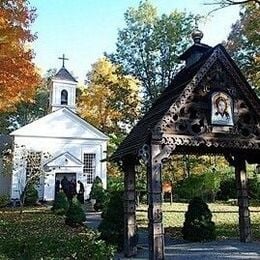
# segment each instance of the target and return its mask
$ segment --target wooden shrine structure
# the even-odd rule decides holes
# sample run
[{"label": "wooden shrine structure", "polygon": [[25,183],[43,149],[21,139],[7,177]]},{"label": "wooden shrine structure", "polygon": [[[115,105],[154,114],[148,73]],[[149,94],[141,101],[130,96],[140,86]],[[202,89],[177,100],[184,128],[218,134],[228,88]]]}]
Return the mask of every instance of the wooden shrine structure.
[{"label": "wooden shrine structure", "polygon": [[179,57],[187,64],[175,77],[172,82],[164,91],[140,121],[135,126],[113,155],[112,159],[121,163],[124,171],[124,182],[125,188],[124,203],[124,250],[126,257],[134,256],[137,252],[136,241],[136,207],[135,201],[136,167],[141,159],[146,163],[147,167],[148,199],[149,259],[164,259],[164,230],[162,222],[162,190],[161,171],[164,161],[171,156],[178,154],[213,155],[223,155],[235,169],[239,209],[239,218],[240,238],[241,242],[247,242],[251,240],[250,218],[248,199],[246,168],[246,163],[260,163],[260,101],[236,65],[222,45],[211,47],[200,42],[203,36],[202,31],[196,30],[192,35],[194,44]]}]

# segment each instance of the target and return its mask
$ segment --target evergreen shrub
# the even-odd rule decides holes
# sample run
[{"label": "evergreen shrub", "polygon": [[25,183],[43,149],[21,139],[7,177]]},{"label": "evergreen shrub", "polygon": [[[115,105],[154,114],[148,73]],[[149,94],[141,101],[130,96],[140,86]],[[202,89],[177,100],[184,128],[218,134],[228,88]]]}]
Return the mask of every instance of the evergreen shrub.
[{"label": "evergreen shrub", "polygon": [[28,186],[25,192],[25,197],[24,204],[27,206],[31,206],[35,205],[38,199],[38,192],[34,186],[33,184],[32,184]]},{"label": "evergreen shrub", "polygon": [[94,209],[97,211],[102,210],[106,201],[106,193],[103,187],[102,180],[97,176],[94,180],[91,188],[90,195],[90,199],[95,199],[96,201],[95,206],[94,204]]},{"label": "evergreen shrub", "polygon": [[217,194],[217,198],[218,200],[222,200],[226,201],[230,199],[236,199],[237,197],[236,183],[234,178],[229,178],[225,180],[223,180],[220,184],[220,188],[218,193]]},{"label": "evergreen shrub", "polygon": [[60,215],[65,215],[68,210],[69,206],[69,203],[66,195],[63,191],[59,191],[61,192],[58,192],[54,202],[53,205],[52,209],[55,214]]},{"label": "evergreen shrub", "polygon": [[101,238],[110,244],[111,244],[117,247],[119,251],[123,248],[124,234],[124,216],[123,195],[123,191],[114,191],[110,193],[110,198],[106,205],[103,212],[102,213],[102,218],[103,218],[98,228],[98,229],[101,233]]},{"label": "evergreen shrub", "polygon": [[75,227],[82,225],[83,225],[83,223],[86,219],[85,213],[80,203],[77,198],[73,198],[71,202],[68,210],[66,214],[66,216],[65,223],[70,226]]},{"label": "evergreen shrub", "polygon": [[191,241],[205,241],[214,240],[216,239],[215,224],[212,220],[212,216],[211,212],[208,207],[208,206],[201,198],[195,197],[190,202],[188,208],[188,210],[185,214],[185,220],[184,225],[182,229],[183,238],[186,240]]}]

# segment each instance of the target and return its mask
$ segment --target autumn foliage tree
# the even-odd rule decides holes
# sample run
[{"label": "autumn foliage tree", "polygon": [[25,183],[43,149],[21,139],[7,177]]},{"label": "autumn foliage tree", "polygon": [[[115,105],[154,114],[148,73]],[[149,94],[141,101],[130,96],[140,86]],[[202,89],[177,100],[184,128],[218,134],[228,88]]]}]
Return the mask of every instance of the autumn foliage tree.
[{"label": "autumn foliage tree", "polygon": [[1,0],[0,5],[0,90],[0,111],[6,111],[12,109],[18,102],[28,100],[34,95],[35,88],[39,83],[39,79],[40,79],[34,64],[32,61],[34,53],[29,47],[29,43],[35,40],[35,35],[31,32],[30,27],[35,18],[35,9],[31,8],[27,0]]},{"label": "autumn foliage tree", "polygon": [[102,58],[92,65],[92,70],[87,75],[88,83],[87,87],[83,91],[78,106],[80,115],[89,122],[107,134],[117,134],[124,133],[128,127],[129,127],[134,123],[138,116],[138,104],[139,106],[138,89],[139,84],[137,80],[131,76],[126,76],[121,73],[119,67],[113,64],[106,58]]},{"label": "autumn foliage tree", "polygon": [[[108,157],[112,154],[124,137],[126,133],[137,120],[139,113],[139,99],[138,95],[139,87],[139,82],[132,76],[123,75],[120,70],[120,67],[113,64],[106,58],[102,58],[92,65],[92,69],[87,75],[87,86],[82,91],[78,104],[78,112],[84,119],[102,131],[109,136],[108,151]],[[116,166],[108,162],[108,171],[110,176],[119,174]]]}]

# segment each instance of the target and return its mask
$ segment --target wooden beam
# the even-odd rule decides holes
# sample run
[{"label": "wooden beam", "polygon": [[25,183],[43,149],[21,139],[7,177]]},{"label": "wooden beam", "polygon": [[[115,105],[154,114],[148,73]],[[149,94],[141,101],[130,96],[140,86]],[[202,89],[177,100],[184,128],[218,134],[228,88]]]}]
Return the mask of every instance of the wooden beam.
[{"label": "wooden beam", "polygon": [[249,208],[248,191],[246,170],[246,166],[245,159],[241,156],[239,155],[234,157],[235,167],[236,183],[238,200],[239,212],[239,219],[240,241],[242,242],[250,242],[251,240],[251,234],[250,213]]},{"label": "wooden beam", "polygon": [[137,252],[137,240],[136,217],[136,195],[135,184],[136,180],[135,171],[135,161],[128,158],[129,159],[127,159],[123,161],[124,176],[124,253],[126,257],[136,256]]},{"label": "wooden beam", "polygon": [[162,193],[161,170],[161,161],[156,159],[160,153],[160,146],[156,144],[151,144],[150,149],[150,157],[147,166],[147,171],[148,193],[148,216],[149,222],[148,226],[149,232],[149,260],[159,260],[164,259],[164,230],[162,222]]}]

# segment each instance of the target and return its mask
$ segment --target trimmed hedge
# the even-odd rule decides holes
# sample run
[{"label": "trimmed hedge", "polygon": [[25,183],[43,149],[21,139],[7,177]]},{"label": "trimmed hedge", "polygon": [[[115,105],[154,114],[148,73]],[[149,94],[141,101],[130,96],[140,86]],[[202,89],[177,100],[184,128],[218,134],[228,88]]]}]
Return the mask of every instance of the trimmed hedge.
[{"label": "trimmed hedge", "polygon": [[185,214],[185,220],[184,225],[182,229],[183,238],[188,241],[207,241],[214,240],[216,239],[215,224],[212,220],[212,215],[210,210],[209,209],[207,204],[200,198],[196,197],[191,200],[188,207],[188,211]]},{"label": "trimmed hedge", "polygon": [[65,215],[67,212],[69,207],[69,203],[66,195],[63,191],[59,191],[61,192],[58,192],[54,202],[53,205],[52,210],[55,214],[60,215]]},{"label": "trimmed hedge", "polygon": [[84,211],[82,208],[81,204],[78,200],[77,198],[73,198],[71,202],[68,210],[66,214],[66,216],[65,223],[70,226],[72,227],[76,227],[84,224],[83,223],[85,220],[86,222],[86,216]]}]

